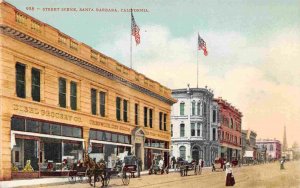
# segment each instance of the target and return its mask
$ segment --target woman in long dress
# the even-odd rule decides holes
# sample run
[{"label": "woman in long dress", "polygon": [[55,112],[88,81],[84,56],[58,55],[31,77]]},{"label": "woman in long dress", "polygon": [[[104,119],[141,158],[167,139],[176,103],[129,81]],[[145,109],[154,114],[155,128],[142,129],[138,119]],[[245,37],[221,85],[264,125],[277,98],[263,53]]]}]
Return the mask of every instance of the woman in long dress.
[{"label": "woman in long dress", "polygon": [[228,161],[226,164],[226,172],[225,170],[226,176],[226,186],[234,186],[235,182],[235,181],[232,171],[231,165],[230,165]]}]

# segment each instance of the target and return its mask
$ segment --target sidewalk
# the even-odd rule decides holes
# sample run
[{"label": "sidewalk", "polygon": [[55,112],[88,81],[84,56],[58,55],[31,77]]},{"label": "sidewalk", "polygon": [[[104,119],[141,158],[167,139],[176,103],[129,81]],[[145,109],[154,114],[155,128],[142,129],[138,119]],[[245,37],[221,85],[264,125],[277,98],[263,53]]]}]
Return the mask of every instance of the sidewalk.
[{"label": "sidewalk", "polygon": [[[27,179],[18,180],[2,181],[0,183],[0,188],[4,188],[21,187],[29,187],[27,186],[34,187],[38,187],[48,185],[60,185],[64,184],[69,183],[68,178],[69,177],[49,177],[51,178],[46,177],[45,178]],[[142,170],[141,175],[148,175],[148,170],[147,171],[143,171]],[[169,172],[174,172],[174,169],[170,169]]]}]

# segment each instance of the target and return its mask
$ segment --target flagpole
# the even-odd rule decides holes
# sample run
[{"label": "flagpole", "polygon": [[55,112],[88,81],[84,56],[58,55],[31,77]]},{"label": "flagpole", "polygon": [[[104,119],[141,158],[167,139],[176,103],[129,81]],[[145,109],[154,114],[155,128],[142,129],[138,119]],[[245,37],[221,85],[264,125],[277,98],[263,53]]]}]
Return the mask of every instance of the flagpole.
[{"label": "flagpole", "polygon": [[[199,66],[198,63],[199,65],[198,59],[198,55],[199,57],[198,52],[198,44],[196,49],[197,53],[197,89],[198,87],[198,80],[199,70]],[[199,33],[198,34],[199,36]]]},{"label": "flagpole", "polygon": [[130,38],[130,67],[132,70],[132,7],[131,9],[131,18],[130,16],[131,23]]}]

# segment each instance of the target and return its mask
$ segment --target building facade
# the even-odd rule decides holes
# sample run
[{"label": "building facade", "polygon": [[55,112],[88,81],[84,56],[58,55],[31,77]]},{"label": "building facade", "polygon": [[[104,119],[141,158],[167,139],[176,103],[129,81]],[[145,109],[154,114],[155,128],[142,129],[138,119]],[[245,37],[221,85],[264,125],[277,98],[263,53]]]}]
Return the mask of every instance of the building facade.
[{"label": "building facade", "polygon": [[273,160],[277,160],[281,158],[281,142],[279,140],[275,139],[260,139],[256,141],[257,147],[260,148],[265,147],[267,149],[266,152],[266,160],[270,161]]},{"label": "building facade", "polygon": [[220,146],[220,151],[219,155],[222,159],[226,159],[228,161],[240,160],[241,158],[241,151],[242,149],[241,144],[242,134],[241,136],[242,117],[242,113],[237,109],[229,103],[221,98],[214,99],[214,101],[218,104],[219,112],[219,121],[220,125],[218,131]]},{"label": "building facade", "polygon": [[[180,157],[188,161],[203,159],[206,166],[210,166],[212,161],[214,161],[218,154],[218,146],[217,123],[217,108],[212,106],[213,92],[205,88],[188,88],[186,89],[176,89],[172,91],[172,96],[178,100],[178,102],[172,106],[171,123],[172,151],[172,155],[177,158]],[[211,114],[214,109],[214,116]],[[213,119],[214,121],[212,125]]]},{"label": "building facade", "polygon": [[245,163],[249,163],[254,161],[258,159],[258,156],[256,142],[256,138],[257,134],[254,131],[250,130],[242,130],[242,162]]},{"label": "building facade", "polygon": [[30,162],[35,172],[41,175],[58,175],[69,169],[70,162],[75,162],[83,159],[83,152],[88,151],[92,157],[98,160],[102,158],[107,161],[109,168],[113,166],[117,157],[121,158],[130,153],[142,159],[144,167],[148,167],[155,152],[167,158],[170,144],[170,121],[171,105],[177,101],[171,97],[171,90],[135,71],[119,63],[113,59],[76,40],[53,27],[34,18],[17,9],[8,3],[1,1],[0,6],[0,59],[0,159],[0,180],[9,180],[25,169],[26,163]]}]

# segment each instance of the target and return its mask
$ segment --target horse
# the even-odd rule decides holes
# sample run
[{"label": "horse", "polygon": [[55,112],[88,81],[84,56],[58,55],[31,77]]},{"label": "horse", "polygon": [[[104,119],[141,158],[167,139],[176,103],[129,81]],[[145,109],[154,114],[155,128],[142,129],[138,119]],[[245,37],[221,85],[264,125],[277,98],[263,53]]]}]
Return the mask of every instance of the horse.
[{"label": "horse", "polygon": [[[95,187],[95,183],[100,180],[99,177],[101,178],[102,182],[102,187],[106,186],[105,185],[105,179],[104,174],[105,176],[105,170],[106,166],[104,161],[101,161],[97,163],[93,160],[91,159],[87,153],[85,153],[84,161],[84,165],[87,166],[88,170],[88,174],[89,182],[90,185]],[[94,185],[92,185],[91,181],[92,176],[94,176]]]}]

